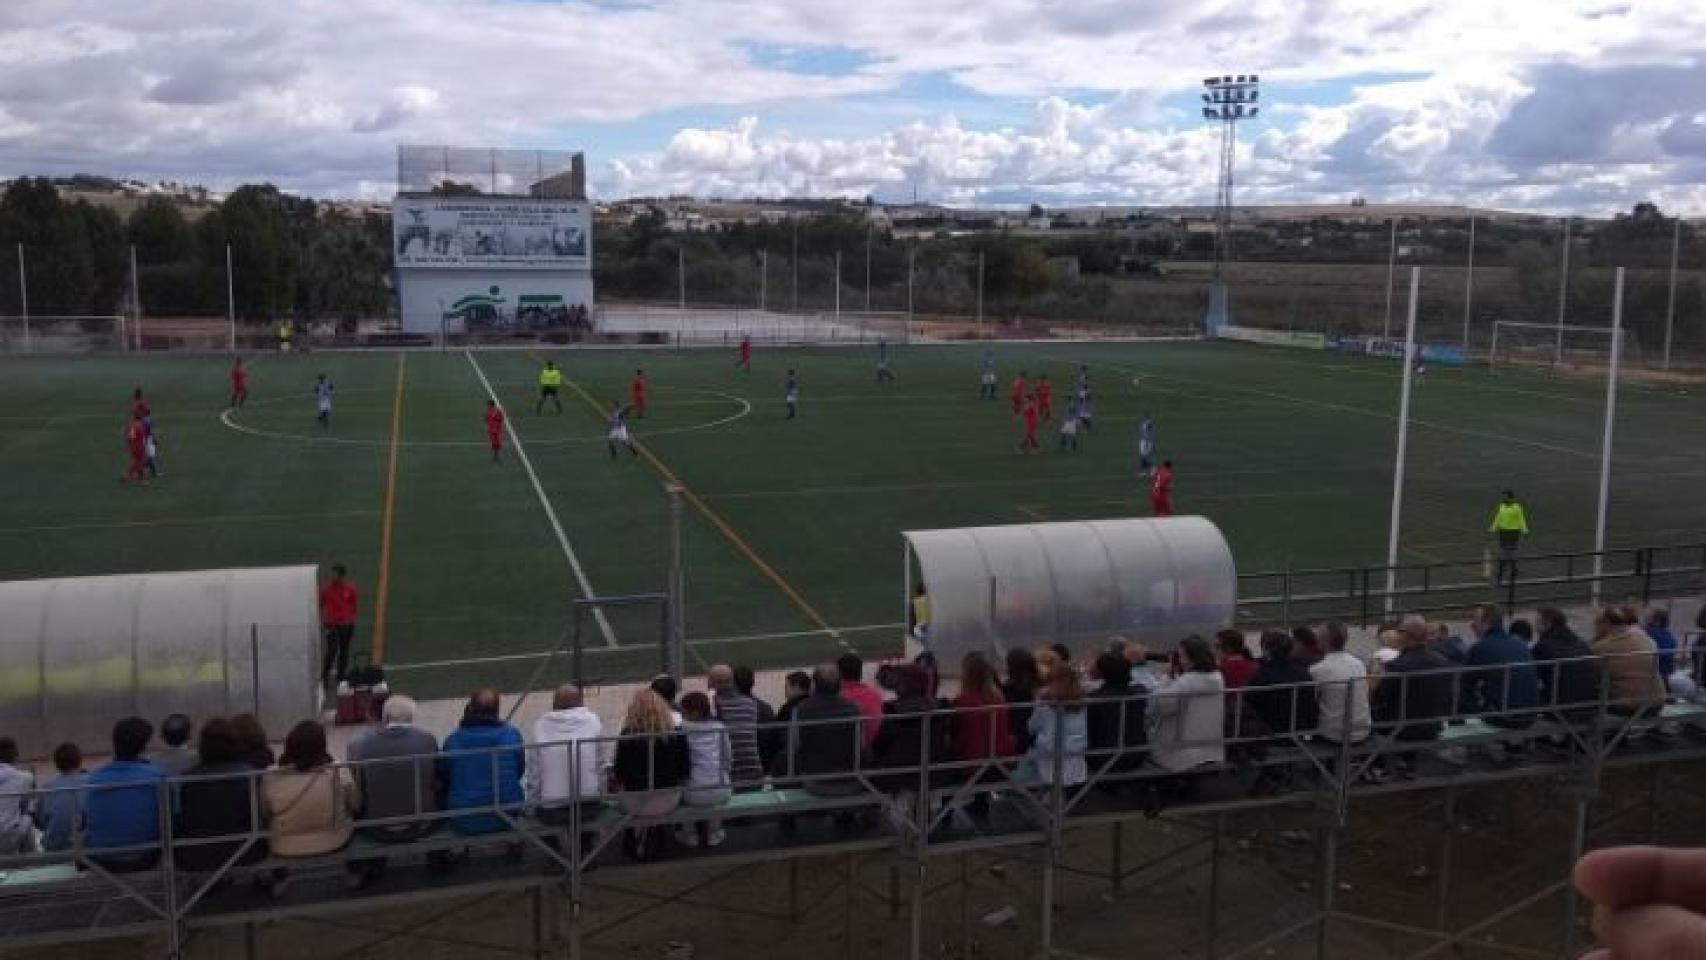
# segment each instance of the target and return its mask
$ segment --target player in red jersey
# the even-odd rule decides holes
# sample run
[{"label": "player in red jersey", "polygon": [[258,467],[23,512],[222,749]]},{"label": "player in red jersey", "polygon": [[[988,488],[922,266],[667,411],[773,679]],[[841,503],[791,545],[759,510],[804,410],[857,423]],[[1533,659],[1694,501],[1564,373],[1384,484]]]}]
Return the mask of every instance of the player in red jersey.
[{"label": "player in red jersey", "polygon": [[736,366],[751,371],[751,360],[752,348],[750,335],[743,334],[739,343]]},{"label": "player in red jersey", "polygon": [[1052,421],[1052,389],[1046,375],[1039,375],[1035,390],[1039,411],[1039,415],[1043,420]]},{"label": "player in red jersey", "polygon": [[637,369],[633,380],[630,386],[630,406],[636,419],[644,419],[645,414],[648,385],[643,369]]},{"label": "player in red jersey", "polygon": [[133,392],[131,403],[131,416],[137,419],[151,415],[151,408],[144,395],[142,388],[136,387]]},{"label": "player in red jersey", "polygon": [[1037,439],[1037,430],[1039,413],[1037,403],[1034,397],[1027,397],[1024,401],[1021,411],[1024,427],[1024,433],[1018,448],[1021,454],[1039,452],[1039,447]]},{"label": "player in red jersey", "polygon": [[144,465],[146,458],[146,446],[147,432],[143,422],[142,415],[134,413],[125,430],[125,439],[129,457],[129,465],[127,471],[121,478],[121,483],[135,482],[140,485],[145,484]]},{"label": "player in red jersey", "polygon": [[242,408],[246,402],[248,394],[247,382],[248,374],[242,358],[238,356],[235,360],[230,373],[231,385],[231,396],[229,406],[233,408]]},{"label": "player in red jersey", "polygon": [[1021,416],[1027,393],[1028,384],[1025,372],[1021,371],[1012,382],[1011,389],[1011,399],[1012,413],[1015,418]]},{"label": "player in red jersey", "polygon": [[485,415],[486,431],[494,462],[500,461],[505,420],[505,416],[503,411],[494,400],[488,399]]},{"label": "player in red jersey", "polygon": [[1173,491],[1174,473],[1171,461],[1167,460],[1162,463],[1160,467],[1153,475],[1150,493],[1150,504],[1152,517],[1167,517],[1172,515],[1173,509],[1172,495]]}]

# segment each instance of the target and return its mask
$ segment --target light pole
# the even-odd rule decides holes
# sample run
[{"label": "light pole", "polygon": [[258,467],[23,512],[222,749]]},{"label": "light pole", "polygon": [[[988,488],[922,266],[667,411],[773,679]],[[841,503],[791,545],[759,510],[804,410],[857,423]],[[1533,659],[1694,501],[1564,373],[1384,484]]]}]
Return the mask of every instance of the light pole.
[{"label": "light pole", "polygon": [[1680,230],[1682,223],[1680,216],[1673,220],[1673,246],[1670,266],[1663,351],[1663,369],[1670,370],[1674,325],[1680,246]]},{"label": "light pole", "polygon": [[1397,218],[1390,219],[1389,258],[1386,297],[1386,303],[1383,326],[1383,339],[1389,340],[1391,336],[1391,331],[1393,288],[1395,272]]},{"label": "light pole", "polygon": [[1469,223],[1469,229],[1464,309],[1463,341],[1462,346],[1466,363],[1471,344],[1471,323],[1474,267],[1476,216],[1472,214]]},{"label": "light pole", "polygon": [[1558,304],[1554,367],[1558,367],[1561,363],[1567,300],[1571,244],[1571,217],[1565,216],[1564,224]]},{"label": "light pole", "polygon": [[1255,73],[1206,77],[1202,82],[1203,119],[1220,123],[1222,128],[1217,189],[1215,255],[1208,310],[1204,318],[1205,333],[1211,334],[1229,322],[1229,300],[1226,282],[1226,267],[1231,258],[1231,241],[1236,125],[1240,120],[1255,118],[1259,112],[1259,77]]}]

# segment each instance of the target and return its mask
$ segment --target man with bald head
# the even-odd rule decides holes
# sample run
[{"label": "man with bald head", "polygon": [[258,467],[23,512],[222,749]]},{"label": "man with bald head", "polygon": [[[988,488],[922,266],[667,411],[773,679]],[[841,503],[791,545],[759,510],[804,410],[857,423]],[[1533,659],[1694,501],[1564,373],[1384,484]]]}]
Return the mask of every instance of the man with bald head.
[{"label": "man with bald head", "polygon": [[580,805],[582,823],[596,819],[602,793],[601,772],[602,723],[599,717],[584,705],[582,690],[572,684],[564,684],[555,690],[551,710],[540,717],[533,726],[533,743],[538,746],[528,770],[526,796],[542,822],[563,826],[571,821],[574,805]]},{"label": "man with bald head", "polygon": [[[512,812],[519,811],[523,800],[522,779],[527,767],[523,736],[500,716],[500,697],[494,688],[480,688],[470,697],[460,724],[444,741],[439,773],[445,785],[445,806],[447,810],[504,808]],[[487,812],[451,819],[451,828],[458,833],[468,835],[496,832],[506,828],[505,820]]]}]

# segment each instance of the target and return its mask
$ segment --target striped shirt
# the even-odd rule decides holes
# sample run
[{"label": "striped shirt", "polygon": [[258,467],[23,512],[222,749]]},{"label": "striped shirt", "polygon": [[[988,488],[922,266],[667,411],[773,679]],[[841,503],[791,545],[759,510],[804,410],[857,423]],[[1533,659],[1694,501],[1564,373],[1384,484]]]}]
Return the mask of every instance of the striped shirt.
[{"label": "striped shirt", "polygon": [[713,703],[715,714],[726,726],[732,754],[731,781],[737,789],[755,789],[762,784],[764,772],[758,746],[758,706],[755,699],[732,690],[716,691]]}]

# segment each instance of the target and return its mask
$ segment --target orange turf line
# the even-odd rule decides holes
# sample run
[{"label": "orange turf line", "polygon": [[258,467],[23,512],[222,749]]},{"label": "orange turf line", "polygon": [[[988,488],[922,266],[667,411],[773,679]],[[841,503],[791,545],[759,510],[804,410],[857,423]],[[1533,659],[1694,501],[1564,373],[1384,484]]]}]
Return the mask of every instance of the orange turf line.
[{"label": "orange turf line", "polygon": [[371,658],[373,663],[383,663],[388,607],[392,534],[394,522],[396,481],[406,353],[399,353],[395,382],[388,459],[387,478],[382,517],[380,555],[376,589],[376,599]]},{"label": "orange turf line", "polygon": [[[635,448],[666,480],[679,486],[687,500],[747,559],[784,594],[811,623],[840,642],[840,634],[783,576],[761,557],[739,534],[684,483],[654,454],[642,443],[635,439]],[[607,414],[604,408],[575,381],[565,381],[601,418]]]}]

